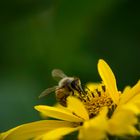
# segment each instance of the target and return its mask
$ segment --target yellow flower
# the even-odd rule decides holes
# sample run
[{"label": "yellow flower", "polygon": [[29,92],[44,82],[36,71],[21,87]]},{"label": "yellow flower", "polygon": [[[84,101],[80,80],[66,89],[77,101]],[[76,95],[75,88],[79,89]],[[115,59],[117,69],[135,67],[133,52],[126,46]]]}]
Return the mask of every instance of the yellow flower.
[{"label": "yellow flower", "polygon": [[127,136],[135,136],[140,135],[139,131],[135,127],[138,123],[138,116],[140,113],[140,81],[133,87],[126,87],[123,92],[118,91],[115,77],[111,69],[105,61],[101,59],[98,64],[98,70],[100,75],[102,79],[102,83],[95,84],[91,83],[87,85],[83,99],[79,99],[75,97],[69,96],[67,99],[67,107],[59,106],[61,107],[53,107],[42,105],[35,106],[35,109],[42,113],[48,117],[54,118],[59,120],[45,120],[26,124],[19,126],[1,134],[0,136],[0,140],[25,140],[29,139],[42,140],[57,140],[62,138],[62,137],[75,131],[79,131],[78,139],[83,140],[89,140],[93,139],[96,140],[109,139],[108,136],[114,136],[123,137],[127,138]]},{"label": "yellow flower", "polygon": [[[44,114],[44,115],[55,118],[59,119],[61,120],[44,120],[30,123],[19,126],[1,134],[0,136],[0,140],[21,140],[36,139],[53,140],[61,138],[62,136],[77,130],[79,129],[80,123],[89,119],[87,112],[83,105],[79,100],[74,98],[75,97],[72,97],[68,99],[68,105],[69,109],[65,109],[64,107],[53,107],[41,105],[37,106],[35,106],[35,110],[36,109]],[[78,105],[76,106],[78,107],[74,107],[74,104]],[[73,111],[70,110],[72,109]],[[64,121],[59,121],[62,120]]]},{"label": "yellow flower", "polygon": [[108,121],[108,130],[107,130],[109,134],[114,135],[122,136],[129,135],[138,135],[140,134],[138,130],[135,127],[136,124],[138,124],[138,119],[137,117],[140,113],[140,81],[138,81],[134,87],[126,87],[122,94],[117,88],[116,81],[114,74],[108,65],[102,60],[100,60],[98,64],[98,70],[105,86],[108,91],[109,94],[114,103],[115,103],[116,107],[113,112],[112,115]]}]

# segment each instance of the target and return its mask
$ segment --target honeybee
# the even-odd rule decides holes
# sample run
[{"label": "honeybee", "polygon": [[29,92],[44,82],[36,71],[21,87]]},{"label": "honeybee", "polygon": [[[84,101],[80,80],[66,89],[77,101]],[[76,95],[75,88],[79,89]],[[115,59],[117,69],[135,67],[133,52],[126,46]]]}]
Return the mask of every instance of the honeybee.
[{"label": "honeybee", "polygon": [[[45,89],[40,95],[39,98],[46,96],[51,93],[55,91],[56,99],[61,105],[66,106],[66,98],[71,95],[73,96],[77,96],[79,99],[82,98],[83,92],[84,94],[83,88],[82,88],[80,79],[77,77],[68,77],[62,70],[58,69],[54,69],[53,71],[52,69],[52,76],[53,78],[58,80],[58,85]],[[76,93],[74,92],[77,91]],[[76,94],[77,93],[79,94]]]}]

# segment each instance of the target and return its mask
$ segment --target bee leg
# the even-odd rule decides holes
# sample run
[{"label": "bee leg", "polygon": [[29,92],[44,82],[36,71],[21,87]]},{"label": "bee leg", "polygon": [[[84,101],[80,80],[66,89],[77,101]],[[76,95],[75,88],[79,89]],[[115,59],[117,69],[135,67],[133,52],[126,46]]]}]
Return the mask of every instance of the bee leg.
[{"label": "bee leg", "polygon": [[74,96],[74,92],[75,91],[71,90],[72,94],[72,96]]},{"label": "bee leg", "polygon": [[74,96],[74,91],[71,87],[67,86],[67,87],[70,93],[71,91],[72,94],[70,95]]}]

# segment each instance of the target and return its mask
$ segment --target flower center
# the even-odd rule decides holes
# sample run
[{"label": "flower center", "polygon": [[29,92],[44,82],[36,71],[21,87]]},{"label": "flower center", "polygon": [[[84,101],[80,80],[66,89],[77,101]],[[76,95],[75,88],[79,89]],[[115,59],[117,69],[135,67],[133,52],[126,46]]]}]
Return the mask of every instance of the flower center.
[{"label": "flower center", "polygon": [[116,106],[113,102],[113,101],[109,95],[105,86],[106,85],[100,84],[93,90],[91,90],[87,88],[86,91],[85,89],[86,94],[83,98],[82,102],[84,103],[85,107],[87,110],[89,114],[90,119],[91,118],[95,116],[99,113],[103,106],[104,108],[105,106],[108,107],[109,111],[109,116],[111,115],[116,107]]}]

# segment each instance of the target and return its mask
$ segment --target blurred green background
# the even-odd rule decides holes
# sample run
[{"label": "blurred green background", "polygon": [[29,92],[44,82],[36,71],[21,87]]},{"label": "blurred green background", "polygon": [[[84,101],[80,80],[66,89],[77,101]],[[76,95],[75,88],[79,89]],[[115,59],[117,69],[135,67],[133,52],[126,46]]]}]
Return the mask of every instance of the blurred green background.
[{"label": "blurred green background", "polygon": [[122,90],[125,85],[134,85],[140,77],[140,7],[139,9],[140,1],[138,0],[110,0],[106,1],[102,0],[83,0],[79,1],[71,0],[61,0],[57,1],[49,0],[12,0],[14,1],[7,0],[3,1],[0,1],[0,131],[4,131],[15,126],[40,119],[38,112],[33,109],[33,106],[39,104],[47,104],[52,105],[55,101],[54,94],[49,95],[46,99],[38,99],[38,95],[46,88],[51,86],[57,84],[51,77],[51,70],[55,68],[61,68],[66,74],[71,76],[75,75],[80,77],[83,84],[89,81],[93,81],[95,82],[100,80],[97,70],[97,65],[98,59],[103,58],[109,63],[116,75],[119,89]]}]

